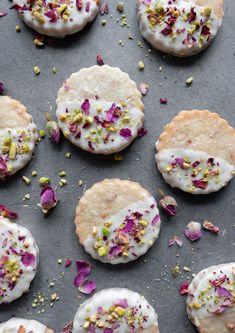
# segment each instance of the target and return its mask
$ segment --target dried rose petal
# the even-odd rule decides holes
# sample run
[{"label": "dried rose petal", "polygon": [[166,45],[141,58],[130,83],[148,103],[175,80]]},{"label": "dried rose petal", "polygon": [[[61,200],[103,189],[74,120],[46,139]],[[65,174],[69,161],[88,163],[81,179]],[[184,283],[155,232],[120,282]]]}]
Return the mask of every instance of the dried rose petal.
[{"label": "dried rose petal", "polygon": [[0,205],[0,215],[2,215],[4,217],[14,219],[18,218],[18,214],[8,209],[5,205],[1,204]]},{"label": "dried rose petal", "polygon": [[201,230],[201,224],[197,222],[191,221],[186,227],[184,232],[186,237],[192,242],[200,239],[202,235]]},{"label": "dried rose petal", "polygon": [[63,328],[61,333],[72,333],[73,327],[73,322],[68,323],[64,328]]},{"label": "dried rose petal", "polygon": [[90,294],[96,289],[96,285],[95,281],[94,281],[87,280],[83,282],[79,287],[79,291],[85,294]]},{"label": "dried rose petal", "polygon": [[155,225],[159,222],[160,218],[159,214],[158,216],[157,214],[153,219],[151,224],[154,225]]},{"label": "dried rose petal", "polygon": [[67,258],[65,264],[66,269],[67,268],[72,264],[72,260],[69,258]]},{"label": "dried rose petal", "polygon": [[83,6],[83,0],[76,0],[76,6],[79,11],[81,11]]},{"label": "dried rose petal", "polygon": [[189,20],[189,23],[191,23],[195,21],[196,19],[196,11],[195,13],[194,8],[192,8],[190,12],[189,18],[188,22]]},{"label": "dried rose petal", "polygon": [[177,213],[177,203],[175,199],[173,197],[169,196],[164,196],[160,201],[160,205],[161,207],[168,215],[172,217],[176,215]]},{"label": "dried rose petal", "polygon": [[2,94],[4,90],[4,84],[1,80],[0,82],[0,94]]},{"label": "dried rose petal", "polygon": [[7,15],[8,14],[6,10],[0,10],[0,17],[3,17]]},{"label": "dried rose petal", "polygon": [[160,103],[163,104],[167,104],[168,103],[168,99],[166,98],[160,98]]},{"label": "dried rose petal", "polygon": [[3,158],[1,156],[0,159],[0,176],[3,176],[4,177],[8,175],[7,165],[6,164]]},{"label": "dried rose petal", "polygon": [[57,205],[58,199],[56,194],[52,187],[51,187],[48,185],[44,187],[41,192],[41,198],[40,205],[42,209],[43,213],[47,213],[49,210],[53,208]]},{"label": "dried rose petal", "polygon": [[227,289],[223,287],[219,286],[217,292],[218,290],[218,295],[221,297],[223,297],[227,299],[232,300],[233,298],[233,297],[230,291]]},{"label": "dried rose petal", "polygon": [[88,99],[85,99],[82,105],[81,106],[82,111],[83,110],[86,115],[89,115],[90,105],[90,103]]},{"label": "dried rose petal", "polygon": [[118,256],[121,252],[122,254],[122,247],[121,245],[117,245],[112,247],[111,248],[109,251],[109,258],[112,258]]},{"label": "dried rose petal", "polygon": [[47,11],[44,15],[49,18],[50,18],[50,22],[53,23],[55,23],[58,19],[58,17],[57,13],[55,9],[50,9],[52,10]]},{"label": "dried rose petal", "polygon": [[210,28],[208,26],[204,25],[202,28],[201,33],[201,35],[208,36],[206,35],[210,35]]},{"label": "dried rose petal", "polygon": [[106,115],[106,119],[104,119],[108,122],[116,123],[116,122],[118,119],[118,117],[115,111],[116,111],[117,107],[115,103],[113,103],[110,108],[107,112]]},{"label": "dried rose petal", "polygon": [[21,261],[23,264],[23,265],[27,267],[32,266],[32,267],[35,266],[36,259],[34,255],[34,254],[26,252],[22,254],[21,257]]},{"label": "dried rose petal", "polygon": [[218,278],[214,280],[211,280],[210,283],[212,285],[215,287],[219,287],[220,286],[226,281],[227,277],[225,274],[223,277]]},{"label": "dried rose petal", "polygon": [[218,234],[220,230],[220,228],[215,226],[214,224],[206,220],[203,222],[203,227],[207,230],[213,233]]},{"label": "dried rose petal", "polygon": [[180,286],[179,292],[181,296],[182,295],[188,294],[189,283],[186,281],[184,283],[183,281],[181,285]]},{"label": "dried rose petal", "polygon": [[203,179],[199,179],[201,180],[194,180],[192,181],[193,185],[197,188],[204,189],[206,189],[208,185],[208,181]]},{"label": "dried rose petal", "polygon": [[102,15],[110,13],[109,12],[108,0],[105,0],[100,9],[100,14]]},{"label": "dried rose petal", "polygon": [[60,129],[58,125],[55,121],[51,121],[51,120],[46,123],[46,131],[49,137],[52,141],[52,142],[57,143],[59,142],[60,138]]},{"label": "dried rose petal", "polygon": [[149,89],[149,85],[146,83],[140,83],[139,87],[138,88],[142,95],[145,96],[146,96]]},{"label": "dried rose petal", "polygon": [[76,263],[78,273],[84,276],[86,276],[90,275],[91,271],[91,266],[88,262],[81,260],[77,260]]},{"label": "dried rose petal", "polygon": [[168,35],[172,34],[173,30],[171,26],[168,26],[161,31],[161,32],[164,36],[168,36]]},{"label": "dried rose petal", "polygon": [[168,245],[170,246],[174,246],[172,245],[176,244],[180,247],[182,247],[183,243],[181,238],[177,236],[174,236],[173,238],[169,240]]},{"label": "dried rose petal", "polygon": [[115,306],[119,306],[125,309],[126,307],[127,309],[128,305],[127,299],[119,299],[121,300],[117,300],[114,304]]},{"label": "dried rose petal", "polygon": [[103,66],[104,64],[104,62],[102,54],[98,53],[100,54],[97,54],[96,58],[98,65]]},{"label": "dried rose petal", "polygon": [[125,128],[121,129],[119,133],[121,136],[127,140],[132,136],[131,130],[128,128]]},{"label": "dried rose petal", "polygon": [[122,230],[124,233],[130,233],[132,230],[134,226],[134,222],[133,219],[128,219],[126,223],[126,224]]},{"label": "dried rose petal", "polygon": [[184,164],[184,159],[182,158],[175,158],[175,163],[178,164],[183,170]]},{"label": "dried rose petal", "polygon": [[146,136],[148,132],[146,128],[143,127],[139,129],[137,133],[137,136],[140,138],[145,136],[145,134]]},{"label": "dried rose petal", "polygon": [[90,10],[90,2],[87,2],[86,5],[85,10],[88,14]]},{"label": "dried rose petal", "polygon": [[84,281],[84,276],[78,273],[76,277],[74,279],[74,286],[77,288],[81,287],[80,286]]}]

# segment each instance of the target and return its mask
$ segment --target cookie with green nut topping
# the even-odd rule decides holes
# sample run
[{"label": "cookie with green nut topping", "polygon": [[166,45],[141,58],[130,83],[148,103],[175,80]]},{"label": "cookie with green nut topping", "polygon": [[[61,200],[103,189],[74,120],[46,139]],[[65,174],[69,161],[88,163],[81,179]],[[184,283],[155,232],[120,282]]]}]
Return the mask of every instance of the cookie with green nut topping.
[{"label": "cookie with green nut topping", "polygon": [[155,242],[159,235],[161,223],[156,201],[150,193],[137,183],[132,181],[116,179],[106,179],[97,183],[87,190],[79,202],[76,211],[75,221],[77,234],[80,242],[88,253],[95,259],[106,263],[115,264],[126,263],[134,260],[145,254]]},{"label": "cookie with green nut topping", "polygon": [[144,119],[144,106],[141,99],[141,95],[135,83],[131,80],[127,74],[122,72],[119,68],[113,68],[106,65],[102,66],[94,66],[89,68],[85,68],[76,73],[72,74],[70,78],[66,80],[58,92],[56,113],[58,118],[59,125],[65,137],[72,143],[82,149],[97,154],[109,154],[119,152],[128,146],[137,136],[141,136],[141,132]]},{"label": "cookie with green nut topping", "polygon": [[193,55],[200,52],[209,46],[217,34],[219,29],[221,26],[224,13],[223,10],[223,4],[224,0],[154,0],[137,0],[138,8],[139,29],[142,35],[147,41],[151,43],[153,47],[165,53],[171,54],[175,56],[184,57]]},{"label": "cookie with green nut topping", "polygon": [[84,333],[88,332],[101,333],[149,333],[159,333],[158,317],[155,311],[145,298],[139,294],[128,289],[122,288],[113,288],[109,289],[105,289],[97,293],[81,305],[76,314],[74,320],[72,333]]},{"label": "cookie with green nut topping", "polygon": [[14,4],[12,8],[16,10],[20,18],[30,27],[38,32],[38,33],[57,38],[62,38],[68,35],[73,34],[83,29],[87,24],[95,19],[99,10],[99,0],[65,0],[67,1],[59,0],[13,0]]},{"label": "cookie with green nut topping", "polygon": [[14,174],[25,166],[31,159],[34,151],[37,138],[37,129],[33,121],[32,117],[28,112],[25,106],[18,101],[6,96],[0,96],[0,120],[1,118],[0,127],[0,180],[4,180],[8,177]]},{"label": "cookie with green nut topping", "polygon": [[38,322],[39,321],[25,319],[21,318],[15,318],[15,317],[1,324],[0,325],[0,332],[3,333],[54,333],[54,331],[50,329],[48,329],[45,325]]},{"label": "cookie with green nut topping", "polygon": [[157,152],[156,157],[157,166],[165,181],[172,186],[193,194],[206,194],[217,191],[228,184],[235,174],[235,129],[230,126],[227,121],[221,118],[218,114],[210,112],[207,110],[194,110],[190,111],[182,111],[165,127],[163,132],[156,143]]}]

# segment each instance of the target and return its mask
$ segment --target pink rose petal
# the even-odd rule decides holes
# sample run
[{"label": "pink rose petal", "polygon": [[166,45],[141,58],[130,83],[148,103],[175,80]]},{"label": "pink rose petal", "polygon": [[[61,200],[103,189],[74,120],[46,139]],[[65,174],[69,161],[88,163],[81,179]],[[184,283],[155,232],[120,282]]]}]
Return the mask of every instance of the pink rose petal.
[{"label": "pink rose petal", "polygon": [[90,275],[91,271],[91,266],[88,262],[81,260],[77,260],[76,262],[77,270],[80,275],[86,276]]},{"label": "pink rose petal", "polygon": [[30,266],[34,267],[36,262],[36,258],[35,258],[34,254],[26,252],[22,254],[21,257],[21,262],[22,262],[24,266],[28,267]]},{"label": "pink rose petal", "polygon": [[96,284],[95,281],[94,281],[87,280],[83,282],[79,287],[79,291],[85,294],[89,294],[88,295],[92,293],[96,288]]}]

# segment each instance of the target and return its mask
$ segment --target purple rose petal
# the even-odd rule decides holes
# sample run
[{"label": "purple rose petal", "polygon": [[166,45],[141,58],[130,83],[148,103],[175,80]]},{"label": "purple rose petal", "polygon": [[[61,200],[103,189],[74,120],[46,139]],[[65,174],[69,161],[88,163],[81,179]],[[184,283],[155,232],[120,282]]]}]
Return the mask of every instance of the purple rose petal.
[{"label": "purple rose petal", "polygon": [[63,328],[61,333],[72,333],[73,329],[73,322],[68,323],[64,328]]},{"label": "purple rose petal", "polygon": [[156,225],[159,221],[160,220],[160,216],[158,215],[157,215],[153,218],[152,223],[152,225]]},{"label": "purple rose petal", "polygon": [[35,265],[36,259],[34,255],[34,254],[26,252],[22,254],[21,257],[21,262],[22,262],[24,266],[28,267],[30,266],[34,267]]},{"label": "purple rose petal", "polygon": [[124,128],[120,130],[119,134],[124,138],[127,140],[131,138],[132,134],[130,129],[128,128]]},{"label": "purple rose petal", "polygon": [[4,84],[1,80],[0,82],[0,94],[2,94],[4,90]]},{"label": "purple rose petal", "polygon": [[88,295],[92,293],[96,288],[96,284],[95,281],[86,280],[86,282],[85,280],[82,284],[81,283],[79,287],[79,291],[83,293]]},{"label": "purple rose petal", "polygon": [[110,258],[117,257],[121,252],[122,254],[122,247],[121,245],[117,245],[112,247],[111,248],[109,251],[109,256]]},{"label": "purple rose petal", "polygon": [[91,266],[88,262],[81,260],[77,260],[76,263],[78,273],[84,276],[86,276],[90,275],[91,271]]},{"label": "purple rose petal", "polygon": [[202,235],[201,228],[201,224],[197,222],[191,221],[186,227],[184,232],[186,237],[192,242],[200,239]]},{"label": "purple rose petal", "polygon": [[77,288],[79,288],[84,281],[84,276],[78,273],[74,280],[74,286]]},{"label": "purple rose petal", "polygon": [[100,13],[101,15],[108,14],[109,13],[109,9],[108,0],[105,0],[100,9]]},{"label": "purple rose petal", "polygon": [[83,110],[86,115],[89,115],[90,105],[90,103],[88,99],[85,99],[82,105],[81,106],[82,111]]},{"label": "purple rose petal", "polygon": [[232,294],[229,292],[229,290],[223,287],[219,286],[218,289],[218,295],[221,297],[225,297],[227,299],[232,300],[233,298]]},{"label": "purple rose petal", "polygon": [[137,136],[140,138],[146,136],[148,132],[147,129],[142,127],[142,128],[139,129],[137,133]]},{"label": "purple rose petal", "polygon": [[183,243],[181,238],[177,236],[174,236],[173,238],[169,240],[168,244],[170,247],[174,245],[175,244],[176,244],[180,247],[182,247]]}]

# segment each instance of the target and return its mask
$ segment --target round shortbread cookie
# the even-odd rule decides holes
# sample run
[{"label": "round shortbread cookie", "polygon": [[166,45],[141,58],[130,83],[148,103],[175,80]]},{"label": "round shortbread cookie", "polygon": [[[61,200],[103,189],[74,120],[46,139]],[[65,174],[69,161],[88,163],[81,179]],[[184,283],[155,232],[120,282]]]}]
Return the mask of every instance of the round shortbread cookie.
[{"label": "round shortbread cookie", "polygon": [[139,294],[130,290],[122,288],[112,288],[110,289],[105,289],[97,293],[81,305],[76,314],[74,320],[72,333],[81,333],[90,332],[101,333],[105,332],[110,333],[135,333],[159,333],[158,322],[158,317],[155,311],[149,303]]},{"label": "round shortbread cookie", "polygon": [[106,179],[101,182],[95,184],[91,189],[87,190],[80,200],[76,210],[76,216],[75,221],[77,234],[81,244],[92,257],[105,263],[117,264],[132,261],[145,254],[154,243],[158,237],[160,230],[161,222],[156,202],[151,194],[137,183],[128,180],[112,179]]},{"label": "round shortbread cookie", "polygon": [[0,216],[0,304],[5,304],[19,298],[23,293],[27,292],[31,283],[35,276],[39,259],[39,250],[34,239],[29,231],[25,228],[15,223],[10,222],[8,219]]},{"label": "round shortbread cookie", "polygon": [[37,129],[33,121],[26,108],[18,101],[6,96],[0,96],[0,170],[0,180],[3,180],[21,169],[31,160],[37,138]]},{"label": "round shortbread cookie", "polygon": [[27,25],[38,32],[38,33],[57,38],[62,38],[68,35],[73,34],[81,30],[90,22],[94,20],[99,10],[99,0],[27,0],[13,0],[14,6],[20,17]]},{"label": "round shortbread cookie", "polygon": [[189,318],[197,328],[199,332],[208,333],[213,333],[217,332],[222,333],[231,333],[235,331],[235,294],[234,290],[235,282],[235,263],[224,264],[210,267],[200,272],[193,280],[188,289],[187,306],[187,312]]},{"label": "round shortbread cookie", "polygon": [[227,121],[221,118],[218,114],[209,112],[208,110],[194,110],[190,111],[181,111],[169,124],[165,126],[164,130],[156,144],[157,153],[156,160],[158,168],[167,183],[174,187],[180,188],[181,190],[195,194],[205,194],[217,191],[228,184],[234,175],[235,165],[235,129],[230,126]]},{"label": "round shortbread cookie", "polygon": [[137,0],[138,6],[138,15],[140,32],[145,39],[152,44],[153,47],[163,52],[177,56],[182,57],[190,56],[200,52],[210,45],[222,24],[223,14],[223,0],[141,0]]},{"label": "round shortbread cookie", "polygon": [[57,102],[57,114],[59,125],[65,137],[75,145],[90,152],[100,154],[109,154],[121,151],[131,143],[137,136],[143,124],[144,118],[144,106],[141,99],[141,95],[135,83],[129,77],[118,68],[113,68],[106,65],[102,66],[95,66],[83,69],[76,73],[72,74],[70,78],[65,81],[58,93]]},{"label": "round shortbread cookie", "polygon": [[19,318],[13,318],[1,324],[0,325],[0,333],[54,333],[54,331],[50,329],[48,329],[45,325],[38,322],[39,321],[25,319]]}]

